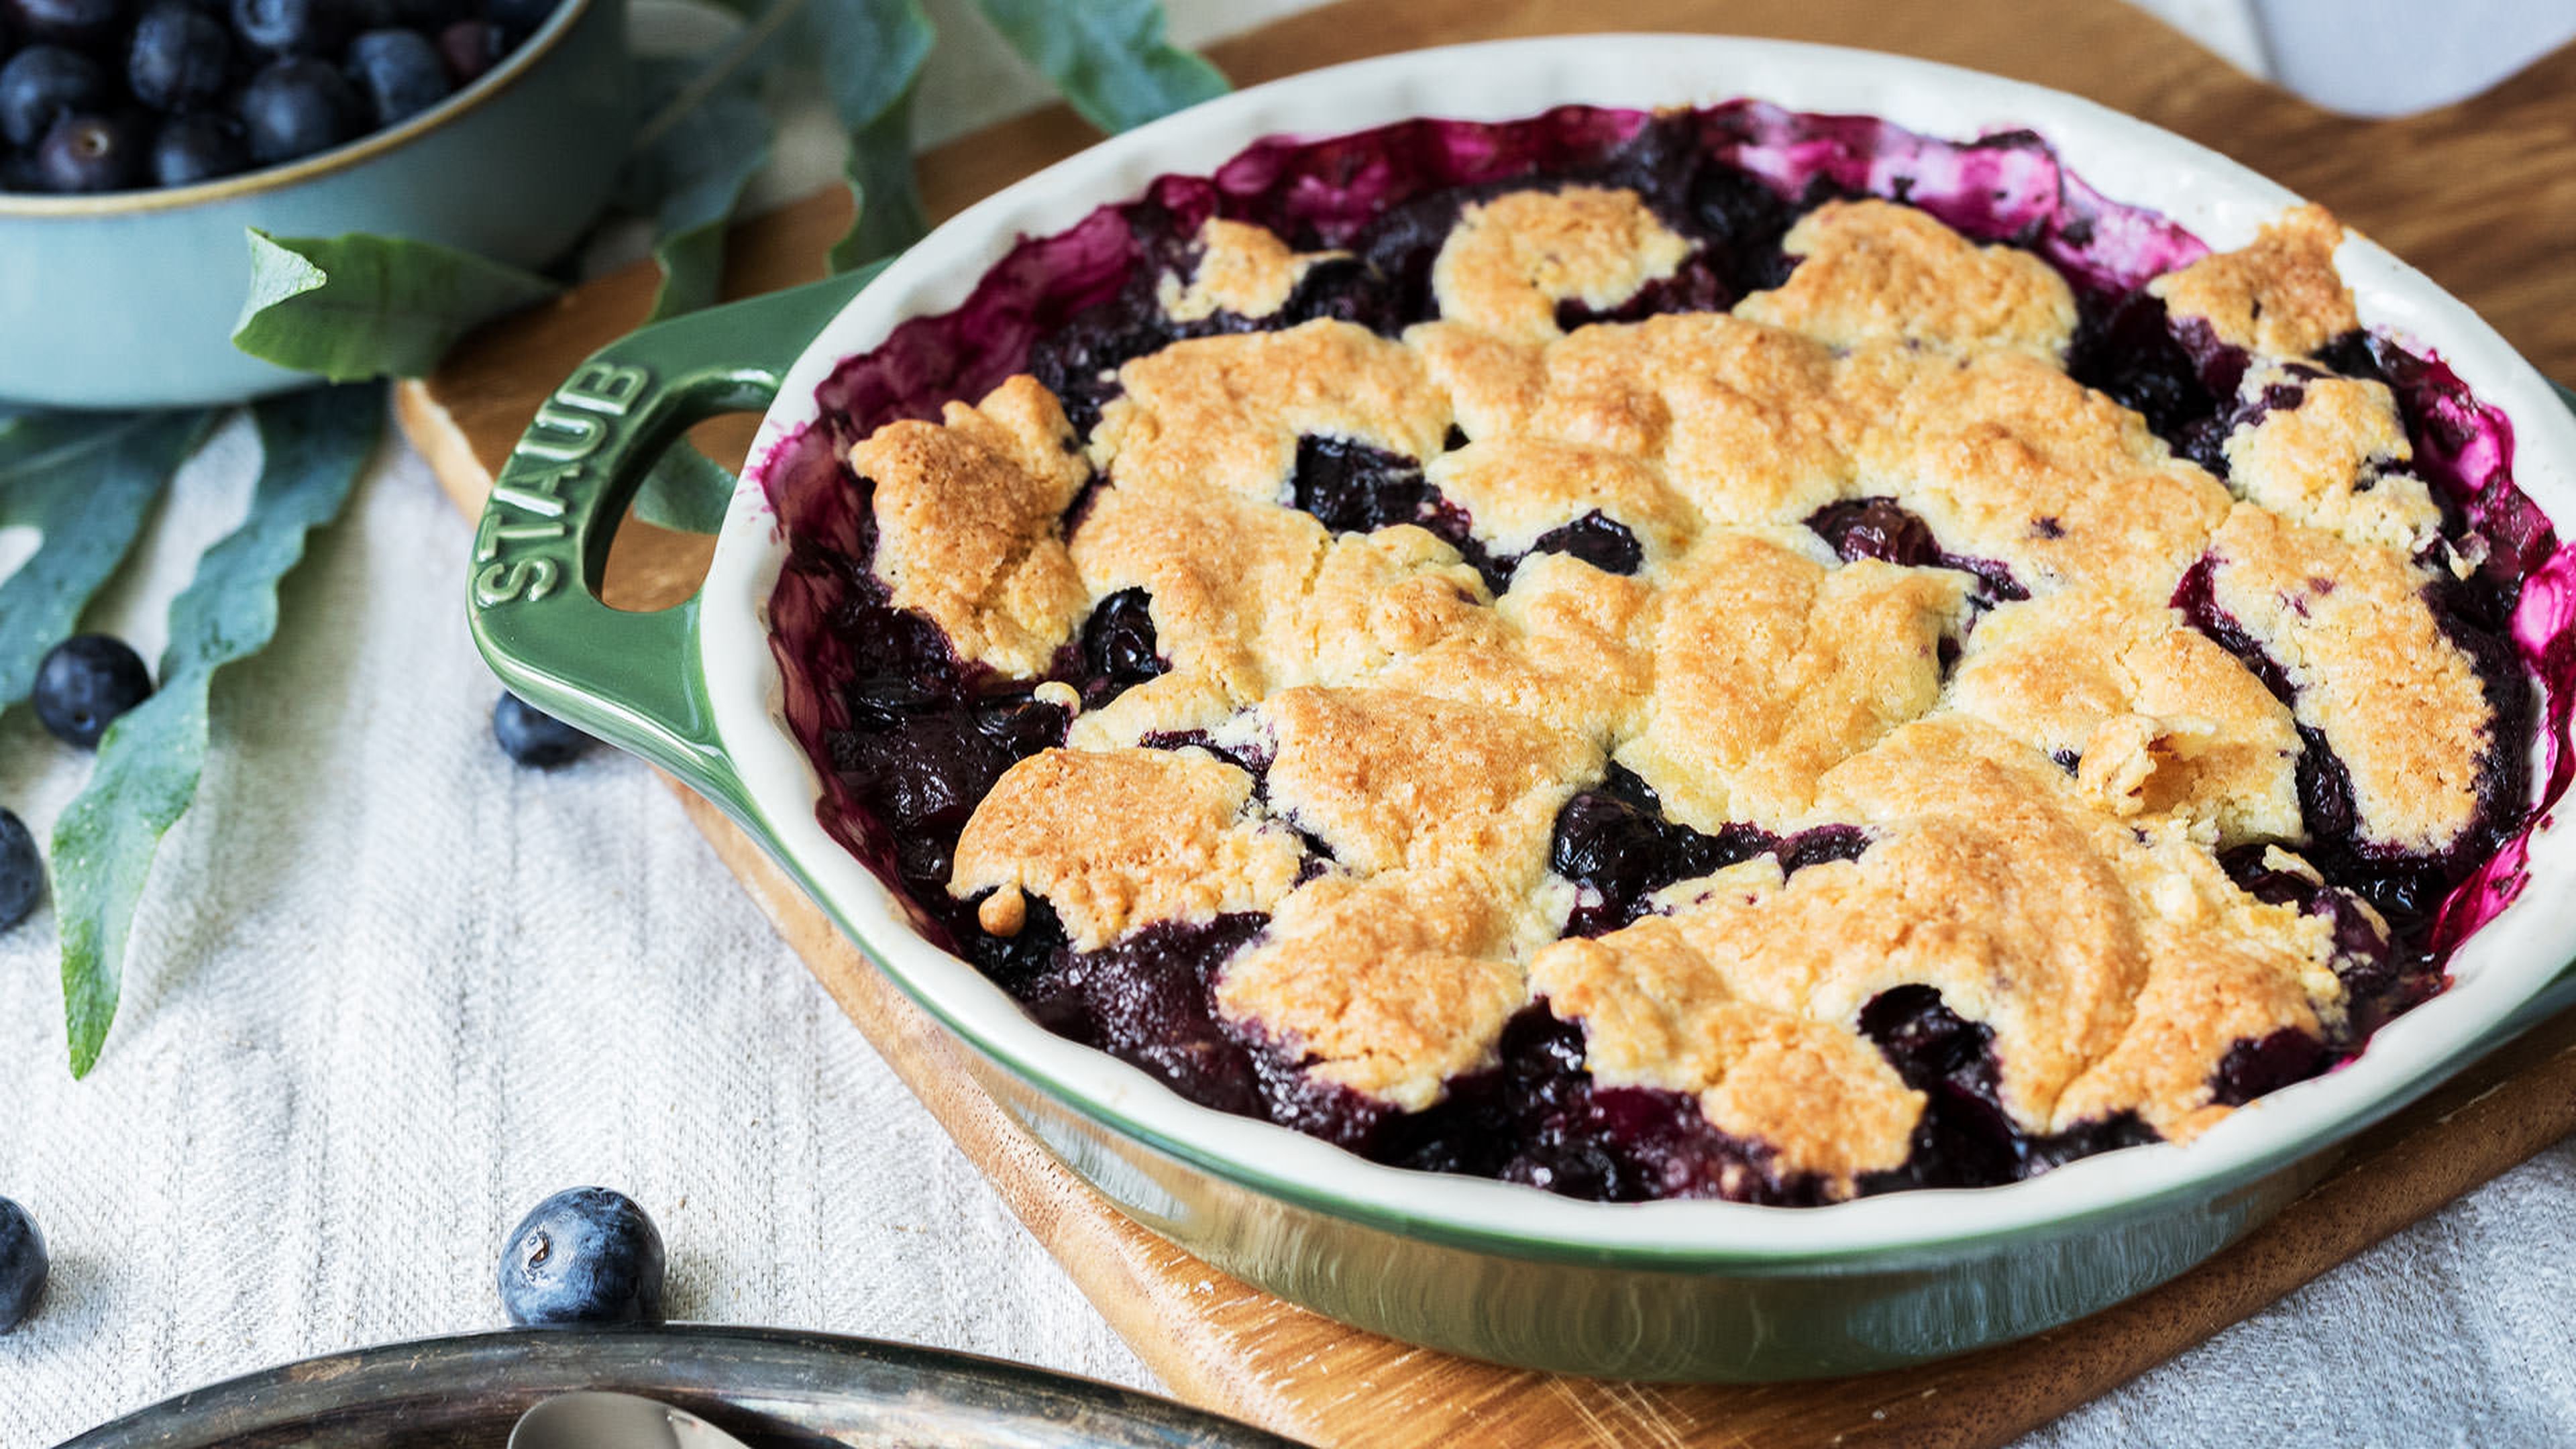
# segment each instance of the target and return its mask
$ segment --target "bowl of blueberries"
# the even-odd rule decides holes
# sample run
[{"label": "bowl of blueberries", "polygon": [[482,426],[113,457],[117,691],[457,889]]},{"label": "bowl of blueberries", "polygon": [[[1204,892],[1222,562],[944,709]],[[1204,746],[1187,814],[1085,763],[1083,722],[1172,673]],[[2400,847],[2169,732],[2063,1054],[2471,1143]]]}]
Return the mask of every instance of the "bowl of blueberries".
[{"label": "bowl of blueberries", "polygon": [[229,341],[249,291],[248,228],[293,238],[371,232],[434,242],[519,266],[540,266],[571,248],[605,203],[633,128],[624,0],[0,0],[0,402],[77,407],[160,407],[229,402],[311,381],[237,351]]}]

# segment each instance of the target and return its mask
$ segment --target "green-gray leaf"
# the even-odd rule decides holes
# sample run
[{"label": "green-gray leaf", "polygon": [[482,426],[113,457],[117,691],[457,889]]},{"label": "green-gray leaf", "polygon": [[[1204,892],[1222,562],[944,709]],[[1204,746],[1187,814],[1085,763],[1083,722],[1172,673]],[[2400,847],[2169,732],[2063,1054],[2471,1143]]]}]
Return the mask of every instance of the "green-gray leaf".
[{"label": "green-gray leaf", "polygon": [[832,250],[833,269],[841,272],[905,249],[928,230],[912,157],[910,113],[916,83],[937,41],[936,29],[918,0],[807,0],[797,28],[807,53],[831,57],[824,74],[839,121],[850,138],[845,173],[856,206],[852,229]]},{"label": "green-gray leaf", "polygon": [[[747,184],[768,160],[772,134],[771,120],[757,98],[730,80],[695,103],[666,117],[656,135],[632,156],[621,188],[629,198],[652,198],[657,258],[665,275],[651,314],[655,320],[703,308],[718,299],[725,252],[725,228]],[[684,92],[697,69],[681,61],[640,61],[647,93],[676,95]]]},{"label": "green-gray leaf", "polygon": [[978,0],[981,10],[1015,49],[1047,76],[1079,114],[1103,131],[1120,132],[1227,92],[1230,83],[1207,61],[1167,42],[1163,7],[1154,0]]},{"label": "green-gray leaf", "polygon": [[369,387],[314,390],[258,404],[253,409],[266,458],[244,523],[204,553],[191,584],[170,605],[170,637],[156,694],[110,725],[90,780],[57,821],[52,850],[70,1064],[74,1077],[84,1076],[95,1064],[115,1014],[130,924],[160,838],[192,804],[208,745],[208,686],[219,667],[264,649],[277,631],[277,582],[302,557],[310,531],[336,516],[377,443],[382,419],[381,393]]},{"label": "green-gray leaf", "polygon": [[0,583],[0,708],[25,698],[42,655],[76,628],[81,612],[129,551],[160,491],[205,433],[212,413],[173,412],[128,414],[66,413],[21,416],[0,434],[0,524],[32,525],[42,534],[36,552]]},{"label": "green-gray leaf", "polygon": [[738,479],[733,472],[710,458],[685,437],[675,441],[642,482],[633,503],[636,517],[644,522],[678,531],[708,534],[719,533]]},{"label": "green-gray leaf", "polygon": [[553,296],[559,288],[545,278],[462,251],[421,241],[362,234],[323,238],[278,238],[254,229],[248,232],[252,263],[251,292],[233,337],[237,348],[275,364],[340,382],[387,376],[418,377],[432,370],[457,340],[482,322]]}]

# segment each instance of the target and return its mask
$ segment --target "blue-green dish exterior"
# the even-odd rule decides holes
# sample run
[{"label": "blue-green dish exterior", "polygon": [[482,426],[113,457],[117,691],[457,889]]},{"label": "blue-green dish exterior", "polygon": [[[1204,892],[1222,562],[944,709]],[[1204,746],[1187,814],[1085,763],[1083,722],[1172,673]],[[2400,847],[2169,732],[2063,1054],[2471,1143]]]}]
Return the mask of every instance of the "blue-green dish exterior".
[{"label": "blue-green dish exterior", "polygon": [[[2456,1068],[2576,1000],[2576,973],[2564,974],[2521,1013],[2403,1092],[2214,1182],[2205,1178],[2035,1225],[1862,1251],[1794,1252],[1577,1244],[1459,1226],[1352,1202],[1251,1161],[1200,1156],[1036,1074],[888,972],[966,1046],[975,1078],[1041,1144],[1130,1216],[1228,1273],[1327,1316],[1407,1341],[1516,1366],[1592,1376],[1681,1381],[1769,1381],[1869,1373],[1990,1347],[2064,1324],[2169,1281],[2255,1229],[2330,1171],[2346,1139],[2426,1093]],[[702,662],[698,600],[651,615],[614,612],[593,597],[609,539],[646,465],[679,432],[709,413],[759,407],[803,348],[865,280],[845,277],[668,322],[607,347],[556,395],[552,411],[592,439],[569,471],[560,434],[531,434],[505,468],[478,535],[471,622],[479,647],[512,690],[670,770],[737,821],[873,960],[873,947],[789,850],[741,781],[715,727]]]},{"label": "blue-green dish exterior", "polygon": [[473,87],[401,127],[287,167],[173,191],[65,199],[0,193],[0,401],[47,406],[113,408],[211,405],[311,384],[314,379],[247,356],[230,343],[249,288],[248,228],[285,236],[332,236],[360,232],[420,238],[529,268],[554,260],[575,243],[605,205],[634,126],[625,0],[568,0],[516,57]]}]

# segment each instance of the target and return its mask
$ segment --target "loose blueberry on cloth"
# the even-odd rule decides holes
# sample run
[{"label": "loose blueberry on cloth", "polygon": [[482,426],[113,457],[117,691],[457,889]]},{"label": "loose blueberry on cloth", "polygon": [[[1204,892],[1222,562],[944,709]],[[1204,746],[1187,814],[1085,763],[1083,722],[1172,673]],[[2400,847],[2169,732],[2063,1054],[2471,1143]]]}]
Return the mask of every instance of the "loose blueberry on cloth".
[{"label": "loose blueberry on cloth", "polygon": [[666,1255],[660,1233],[643,1209],[620,1192],[586,1186],[557,1193],[533,1208],[513,1232],[499,1263],[498,1292],[511,1323],[526,1326],[653,1323],[661,1321]]},{"label": "loose blueberry on cloth", "polygon": [[0,1336],[11,1332],[31,1316],[44,1291],[49,1275],[49,1260],[44,1239],[30,1215],[14,1201],[0,1197]]}]

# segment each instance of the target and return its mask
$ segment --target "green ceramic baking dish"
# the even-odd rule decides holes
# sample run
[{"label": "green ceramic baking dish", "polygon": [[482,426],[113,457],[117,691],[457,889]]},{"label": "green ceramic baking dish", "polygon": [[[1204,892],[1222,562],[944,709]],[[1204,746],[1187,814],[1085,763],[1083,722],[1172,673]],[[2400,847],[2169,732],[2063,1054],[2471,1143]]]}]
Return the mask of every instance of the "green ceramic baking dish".
[{"label": "green ceramic baking dish", "polygon": [[[1116,139],[1006,191],[959,217],[876,278],[836,280],[668,323],[611,346],[563,384],[508,463],[475,538],[470,606],[480,647],[513,690],[674,772],[742,823],[906,992],[970,1048],[979,1078],[1028,1130],[1129,1214],[1225,1270],[1339,1319],[1419,1343],[1513,1364],[1584,1374],[1682,1380],[1755,1380],[1857,1373],[1963,1352],[2062,1324],[2168,1280],[2258,1225],[2330,1168],[2339,1145],[2543,1015],[2576,1002],[2576,861],[2563,831],[2543,827],[2529,842],[2528,888],[2456,954],[2452,989],[2385,1028],[2347,1067],[2260,1099],[2192,1143],[2111,1151],[2009,1187],[1893,1194],[1807,1210],[1696,1201],[1607,1206],[1518,1186],[1384,1168],[1297,1133],[1199,1107],[1111,1057],[1048,1034],[974,969],[915,934],[890,892],[817,823],[818,782],[784,722],[764,611],[786,547],[755,470],[734,497],[703,592],[661,614],[619,613],[595,598],[609,539],[641,472],[681,429],[716,411],[765,410],[757,459],[817,415],[816,391],[842,359],[881,345],[900,322],[951,310],[1021,235],[1050,235],[1167,173],[1203,174],[1268,134],[1332,135],[1412,116],[1517,119],[1569,102],[1648,109],[1752,96],[1804,111],[1875,116],[1936,137],[2032,128],[2102,194],[2161,212],[2218,247],[2238,245],[2296,198],[2208,151],[2078,99],[1966,71],[1861,52],[1722,38],[1628,36],[1504,43],[1402,55],[1311,74],[1233,96]],[[2576,517],[2576,423],[2548,385],[2467,309],[2378,248],[2354,238],[2338,257],[2367,322],[2430,346],[2512,423],[2519,485],[2549,514]]]},{"label": "green ceramic baking dish", "polygon": [[311,378],[248,356],[230,342],[251,281],[247,229],[296,238],[363,232],[433,241],[519,266],[543,266],[576,242],[605,205],[632,129],[626,0],[564,0],[537,33],[475,84],[402,124],[297,162],[187,187],[68,197],[0,192],[0,402],[83,408],[171,407],[219,403],[311,384]]}]

